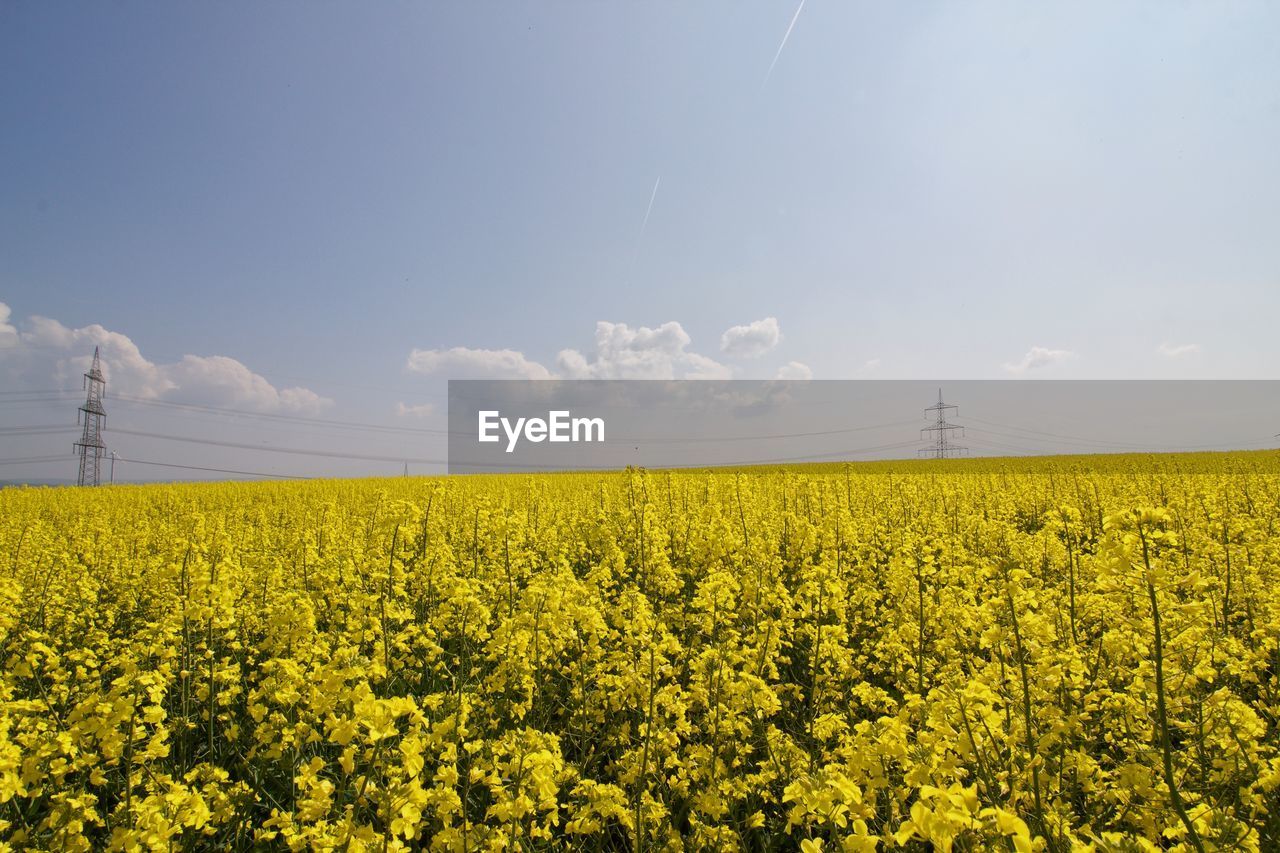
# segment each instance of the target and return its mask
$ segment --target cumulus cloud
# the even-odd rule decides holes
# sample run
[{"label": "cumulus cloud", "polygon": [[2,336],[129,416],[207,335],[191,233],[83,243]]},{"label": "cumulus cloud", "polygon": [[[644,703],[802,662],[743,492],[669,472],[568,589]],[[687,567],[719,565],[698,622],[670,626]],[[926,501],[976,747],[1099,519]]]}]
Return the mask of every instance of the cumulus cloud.
[{"label": "cumulus cloud", "polygon": [[15,326],[10,324],[11,310],[7,304],[0,302],[0,347],[10,347],[15,346],[18,342],[18,333]]},{"label": "cumulus cloud", "polygon": [[319,411],[333,402],[309,389],[300,387],[276,388],[262,376],[253,372],[238,360],[225,356],[202,356],[185,355],[178,363],[159,367],[163,381],[168,387],[167,398],[232,406],[244,406],[263,411],[310,412]]},{"label": "cumulus cloud", "polygon": [[864,374],[873,372],[879,369],[881,365],[881,359],[877,357],[868,360],[863,363],[858,372]]},{"label": "cumulus cloud", "polygon": [[1075,353],[1069,350],[1048,348],[1034,345],[1018,362],[1003,364],[1004,368],[1011,373],[1024,373],[1057,364],[1076,357]]},{"label": "cumulus cloud", "polygon": [[721,337],[721,351],[732,357],[756,358],[775,348],[781,339],[780,329],[777,319],[772,316],[743,325],[736,325],[726,330]]},{"label": "cumulus cloud", "polygon": [[50,384],[74,386],[91,364],[93,348],[100,349],[102,368],[111,393],[154,399],[245,407],[264,412],[312,413],[331,405],[333,401],[302,387],[278,388],[233,357],[184,355],[178,362],[166,364],[149,361],[129,337],[96,324],[71,329],[55,319],[33,315],[20,331],[8,323],[10,308],[0,302],[0,354],[11,380],[34,388]]},{"label": "cumulus cloud", "polygon": [[807,380],[812,379],[813,375],[811,368],[801,362],[795,361],[791,361],[779,368],[774,378],[782,380]]},{"label": "cumulus cloud", "polygon": [[317,411],[327,408],[333,404],[333,400],[304,387],[288,387],[282,389],[278,392],[281,406],[284,410],[300,412]]},{"label": "cumulus cloud", "polygon": [[413,405],[405,403],[402,401],[397,403],[396,412],[398,416],[403,417],[425,418],[434,413],[434,406],[429,403]]},{"label": "cumulus cloud", "polygon": [[733,375],[729,367],[687,349],[692,341],[679,322],[670,321],[655,328],[641,326],[633,329],[622,323],[599,321],[596,327],[593,356],[589,358],[581,352],[571,349],[562,350],[557,357],[557,367],[566,378],[619,379],[726,379]]},{"label": "cumulus cloud", "polygon": [[412,372],[451,378],[530,379],[729,379],[733,373],[731,368],[690,349],[691,338],[678,321],[670,321],[653,328],[642,326],[633,328],[624,323],[599,321],[596,325],[592,348],[586,352],[570,348],[559,351],[552,369],[516,350],[508,349],[493,350],[456,347],[449,349],[413,349],[405,366]]},{"label": "cumulus cloud", "polygon": [[551,374],[543,365],[528,359],[520,352],[509,349],[494,350],[454,347],[446,350],[428,350],[414,349],[408,358],[407,367],[410,371],[426,374],[438,374],[460,379],[551,379]]},{"label": "cumulus cloud", "polygon": [[1173,345],[1163,341],[1156,350],[1162,355],[1167,358],[1177,358],[1188,355],[1200,353],[1201,349],[1200,344],[1192,343]]},{"label": "cumulus cloud", "polygon": [[685,379],[708,380],[722,380],[732,378],[733,373],[731,368],[705,356],[690,352],[684,353],[677,361],[675,366],[680,368],[683,372],[677,375]]}]

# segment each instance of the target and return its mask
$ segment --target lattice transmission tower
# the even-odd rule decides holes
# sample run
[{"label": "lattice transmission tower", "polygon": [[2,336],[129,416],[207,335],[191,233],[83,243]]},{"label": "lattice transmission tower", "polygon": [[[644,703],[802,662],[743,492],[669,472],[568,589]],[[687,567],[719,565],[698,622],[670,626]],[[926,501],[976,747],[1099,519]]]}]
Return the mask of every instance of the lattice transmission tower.
[{"label": "lattice transmission tower", "polygon": [[82,437],[74,446],[79,455],[79,471],[77,484],[81,486],[88,485],[100,485],[101,461],[107,449],[102,439],[102,430],[106,415],[102,402],[105,385],[105,379],[101,369],[99,351],[96,346],[91,368],[84,376],[86,399],[78,417],[83,421]]},{"label": "lattice transmission tower", "polygon": [[944,403],[941,388],[938,390],[938,402],[925,410],[926,416],[932,415],[934,419],[933,424],[920,430],[922,439],[926,438],[926,434],[930,433],[931,446],[919,449],[919,454],[927,458],[950,458],[968,455],[968,448],[952,443],[953,433],[958,437],[963,437],[963,427],[948,423],[946,419],[946,410],[954,410],[958,415],[958,407]]}]

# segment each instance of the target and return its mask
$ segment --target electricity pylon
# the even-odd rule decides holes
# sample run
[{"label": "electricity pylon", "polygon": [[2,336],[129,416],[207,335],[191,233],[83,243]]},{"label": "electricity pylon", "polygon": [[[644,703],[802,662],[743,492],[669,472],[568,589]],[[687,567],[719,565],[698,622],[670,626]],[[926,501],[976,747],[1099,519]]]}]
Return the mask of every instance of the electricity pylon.
[{"label": "electricity pylon", "polygon": [[79,411],[83,421],[82,438],[73,445],[79,454],[79,471],[77,484],[81,486],[88,485],[100,485],[101,460],[105,453],[106,447],[102,439],[102,429],[106,416],[102,403],[105,381],[101,368],[99,351],[96,346],[91,368],[83,377],[86,390],[86,401]]},{"label": "electricity pylon", "polygon": [[958,415],[958,406],[943,403],[942,389],[938,390],[938,402],[925,410],[926,416],[933,413],[935,419],[932,425],[921,429],[922,440],[926,433],[932,433],[932,446],[919,449],[919,454],[928,458],[949,458],[968,455],[968,448],[953,444],[951,440],[953,431],[959,431],[958,437],[963,437],[963,427],[947,423],[946,410],[955,410]]}]

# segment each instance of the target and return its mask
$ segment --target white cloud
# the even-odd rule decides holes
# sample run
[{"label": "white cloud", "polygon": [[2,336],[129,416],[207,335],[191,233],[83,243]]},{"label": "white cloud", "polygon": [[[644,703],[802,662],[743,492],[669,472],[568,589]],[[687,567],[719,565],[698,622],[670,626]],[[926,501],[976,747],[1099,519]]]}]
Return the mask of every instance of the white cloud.
[{"label": "white cloud", "polygon": [[447,378],[470,379],[551,379],[551,373],[543,365],[528,359],[520,352],[509,349],[495,350],[454,347],[446,350],[411,350],[406,367],[411,371],[426,374],[444,374]]},{"label": "white cloud", "polygon": [[730,328],[722,334],[720,347],[722,352],[733,357],[756,358],[775,348],[781,339],[780,329],[777,319],[772,316],[743,325],[737,325]]},{"label": "white cloud", "polygon": [[795,361],[791,361],[779,368],[774,378],[782,380],[807,380],[812,379],[813,375],[811,368],[801,362]]},{"label": "white cloud", "polygon": [[1187,355],[1196,354],[1201,351],[1200,345],[1195,343],[1190,343],[1178,345],[1173,345],[1163,341],[1156,350],[1166,358],[1178,358]]},{"label": "white cloud", "polygon": [[402,401],[397,403],[396,412],[398,416],[403,417],[425,418],[434,413],[434,406],[429,403],[413,405],[405,403]]},{"label": "white cloud", "polygon": [[683,372],[677,375],[681,378],[695,380],[723,380],[732,378],[733,372],[731,368],[705,356],[696,353],[689,352],[683,353],[674,366]]},{"label": "white cloud", "polygon": [[277,389],[263,377],[253,372],[238,360],[225,356],[200,356],[186,355],[178,363],[160,368],[161,375],[171,387],[167,396],[171,398],[218,404],[247,406],[262,411],[313,412],[324,408],[332,402],[308,389],[299,387]]},{"label": "white cloud", "polygon": [[286,410],[300,412],[317,411],[327,408],[335,402],[330,398],[324,397],[309,389],[295,386],[280,389],[279,396],[281,407]]},{"label": "white cloud", "polygon": [[1017,363],[1005,363],[1003,368],[1012,373],[1023,373],[1057,364],[1076,357],[1074,352],[1063,349],[1055,349],[1038,346],[1033,346]]},{"label": "white cloud", "polygon": [[633,329],[622,323],[599,321],[596,326],[594,355],[590,359],[577,350],[564,349],[557,355],[557,367],[566,378],[629,379],[726,379],[731,377],[732,370],[710,358],[688,350],[691,339],[678,322],[670,321],[655,328],[641,327]]},{"label": "white cloud", "polygon": [[91,364],[93,348],[98,347],[109,392],[146,398],[246,407],[259,411],[311,413],[331,405],[333,401],[303,387],[279,388],[232,357],[185,355],[180,361],[168,364],[155,363],[145,358],[130,337],[95,324],[72,329],[52,318],[32,316],[19,332],[7,323],[9,308],[5,305],[0,313],[0,340],[10,340],[0,352],[11,378],[30,387],[43,387],[51,383],[73,387]]},{"label": "white cloud", "polygon": [[11,347],[16,345],[19,339],[17,330],[10,322],[11,310],[7,304],[0,302],[0,347]]},{"label": "white cloud", "polygon": [[562,349],[557,356],[554,371],[518,351],[510,349],[493,350],[456,347],[449,349],[411,350],[406,368],[413,372],[454,378],[533,379],[565,378],[572,379],[727,379],[732,377],[733,369],[709,357],[690,350],[691,339],[679,322],[670,321],[654,328],[599,321],[596,325],[593,348],[588,355],[576,349]]},{"label": "white cloud", "polygon": [[879,369],[881,365],[881,359],[877,357],[868,360],[859,368],[858,372],[863,374],[873,372]]}]

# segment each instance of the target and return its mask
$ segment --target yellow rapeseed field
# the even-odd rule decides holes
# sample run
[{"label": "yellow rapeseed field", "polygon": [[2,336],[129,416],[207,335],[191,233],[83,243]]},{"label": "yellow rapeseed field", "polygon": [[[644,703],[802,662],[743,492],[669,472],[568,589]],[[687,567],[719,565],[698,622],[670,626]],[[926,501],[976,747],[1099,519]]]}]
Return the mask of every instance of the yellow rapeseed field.
[{"label": "yellow rapeseed field", "polygon": [[0,843],[5,849],[286,849],[989,850],[1280,849],[1280,456],[1272,453],[874,464],[735,470],[3,490],[0,496]]}]

